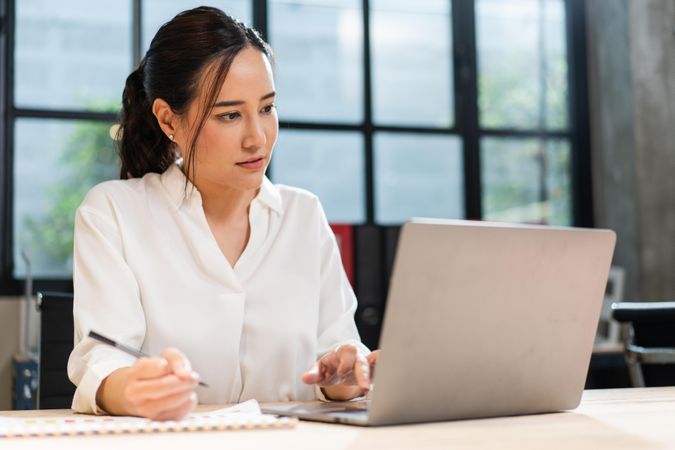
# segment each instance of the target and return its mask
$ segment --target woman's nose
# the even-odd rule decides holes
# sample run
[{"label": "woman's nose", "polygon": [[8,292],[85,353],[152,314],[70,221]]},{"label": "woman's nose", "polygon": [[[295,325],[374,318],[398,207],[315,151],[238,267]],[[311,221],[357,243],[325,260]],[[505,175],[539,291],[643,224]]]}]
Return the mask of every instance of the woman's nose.
[{"label": "woman's nose", "polygon": [[262,148],[266,143],[266,136],[264,127],[260,120],[256,119],[252,119],[247,122],[246,132],[243,143],[242,142],[244,148],[248,148],[255,149]]}]

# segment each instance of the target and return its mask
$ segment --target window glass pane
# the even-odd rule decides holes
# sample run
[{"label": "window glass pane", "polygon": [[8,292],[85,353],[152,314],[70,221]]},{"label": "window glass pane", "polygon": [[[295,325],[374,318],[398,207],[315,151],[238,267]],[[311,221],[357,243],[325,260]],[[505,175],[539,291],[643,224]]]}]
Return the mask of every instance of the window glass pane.
[{"label": "window glass pane", "polygon": [[160,27],[165,23],[171,20],[174,16],[183,11],[197,7],[206,5],[218,8],[240,21],[252,26],[252,11],[251,0],[214,0],[207,2],[196,0],[143,0],[142,3],[142,53],[145,54],[154,36]]},{"label": "window glass pane", "polygon": [[33,119],[18,119],[15,126],[14,205],[14,215],[13,219],[15,276],[24,277],[26,267],[20,254],[24,249],[31,258],[33,276],[49,278],[69,277],[72,271],[72,254],[74,213],[89,189],[100,181],[119,178],[119,162],[110,133],[111,124],[98,122]]},{"label": "window glass pane", "polygon": [[564,0],[477,0],[476,6],[477,24],[477,54],[479,69],[479,94],[480,122],[482,127],[496,127],[536,129],[566,129],[568,125],[567,104],[568,100],[567,65],[567,53],[565,35],[565,9]]},{"label": "window glass pane", "polygon": [[572,225],[571,198],[571,155],[569,141],[560,139],[543,140],[533,138],[529,139],[511,138],[484,138],[481,142],[482,198],[484,219],[488,220],[559,225]]},{"label": "window glass pane", "polygon": [[383,224],[396,224],[401,223],[413,217],[464,218],[464,191],[462,145],[460,138],[454,136],[426,135],[403,133],[376,133],[374,143],[375,215],[376,222]]},{"label": "window glass pane", "polygon": [[278,95],[277,101],[281,120],[293,120],[313,122],[360,122],[363,117],[363,43],[361,2],[356,0],[270,0],[269,5],[270,41],[276,55],[276,84]]},{"label": "window glass pane", "polygon": [[364,182],[365,178],[363,142],[362,134],[351,132],[281,130],[272,162],[272,178],[274,182],[304,188],[316,194],[320,199],[329,221],[333,223],[361,223],[365,221],[365,193]]},{"label": "window glass pane", "polygon": [[15,97],[17,106],[31,108],[76,109],[117,111],[120,107],[122,90],[132,63],[131,30],[131,1],[111,0],[72,0],[65,2],[46,0],[16,0]]},{"label": "window glass pane", "polygon": [[374,120],[380,124],[394,124],[449,127],[454,121],[453,77],[452,72],[452,40],[450,0],[428,0],[412,2],[401,0],[372,0],[371,6],[373,105]]}]

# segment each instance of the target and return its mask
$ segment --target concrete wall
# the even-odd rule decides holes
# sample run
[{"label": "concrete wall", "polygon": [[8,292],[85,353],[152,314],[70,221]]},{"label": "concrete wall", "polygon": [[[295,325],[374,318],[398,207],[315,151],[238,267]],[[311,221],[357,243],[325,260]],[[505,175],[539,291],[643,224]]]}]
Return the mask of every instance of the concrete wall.
[{"label": "concrete wall", "polygon": [[637,210],[636,175],[634,170],[635,160],[634,113],[630,64],[630,42],[628,32],[628,0],[595,0],[587,3],[587,26],[590,117],[595,221],[597,226],[611,228],[618,232],[614,263],[627,268],[625,292],[628,297],[636,297],[640,287],[639,238],[638,222],[633,214]]},{"label": "concrete wall", "polygon": [[0,410],[7,410],[12,408],[11,396],[12,392],[13,355],[26,350],[22,348],[21,338],[24,334],[25,320],[25,314],[28,314],[30,321],[28,334],[32,337],[25,345],[32,351],[36,351],[38,345],[39,327],[39,314],[36,309],[34,299],[30,307],[26,308],[22,298],[16,297],[0,297]]},{"label": "concrete wall", "polygon": [[636,151],[635,166],[637,178],[641,243],[641,292],[644,299],[666,299],[675,300],[675,35],[673,31],[675,24],[675,2],[671,0],[642,0],[630,2],[631,63],[633,82]]},{"label": "concrete wall", "polygon": [[675,299],[675,150],[675,37],[673,33],[675,22],[675,3],[671,0],[594,0],[586,2],[587,14],[588,56],[595,213],[596,225],[614,229],[618,235],[615,263],[627,269],[626,298],[645,300]]},{"label": "concrete wall", "polygon": [[11,399],[12,360],[12,356],[19,350],[20,322],[20,303],[17,299],[11,298],[0,298],[0,410],[8,410],[12,408]]}]

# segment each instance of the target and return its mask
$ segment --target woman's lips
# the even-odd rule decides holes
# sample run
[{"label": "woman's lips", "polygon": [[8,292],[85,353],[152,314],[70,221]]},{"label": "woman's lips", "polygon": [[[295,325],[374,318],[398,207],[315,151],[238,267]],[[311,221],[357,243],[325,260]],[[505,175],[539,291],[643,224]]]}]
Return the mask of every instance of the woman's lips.
[{"label": "woman's lips", "polygon": [[261,157],[260,158],[243,162],[237,163],[237,165],[246,169],[252,170],[256,170],[261,168],[263,167],[264,159],[265,158]]}]

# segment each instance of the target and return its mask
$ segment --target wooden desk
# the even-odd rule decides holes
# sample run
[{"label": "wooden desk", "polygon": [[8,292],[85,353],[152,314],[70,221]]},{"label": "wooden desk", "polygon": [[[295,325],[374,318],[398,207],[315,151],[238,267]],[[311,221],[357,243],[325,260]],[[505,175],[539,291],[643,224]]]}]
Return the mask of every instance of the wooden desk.
[{"label": "wooden desk", "polygon": [[[376,428],[365,428],[337,425],[301,422],[295,430],[280,430],[180,433],[34,438],[21,438],[0,441],[0,448],[35,449],[55,448],[97,450],[190,448],[195,450],[218,449],[337,449],[351,450],[404,449],[495,448],[534,449],[600,449],[675,448],[675,387],[585,391],[581,407],[571,412],[540,415]],[[71,411],[53,410],[49,411],[0,412],[0,415],[17,415],[39,417],[71,415]]]}]

